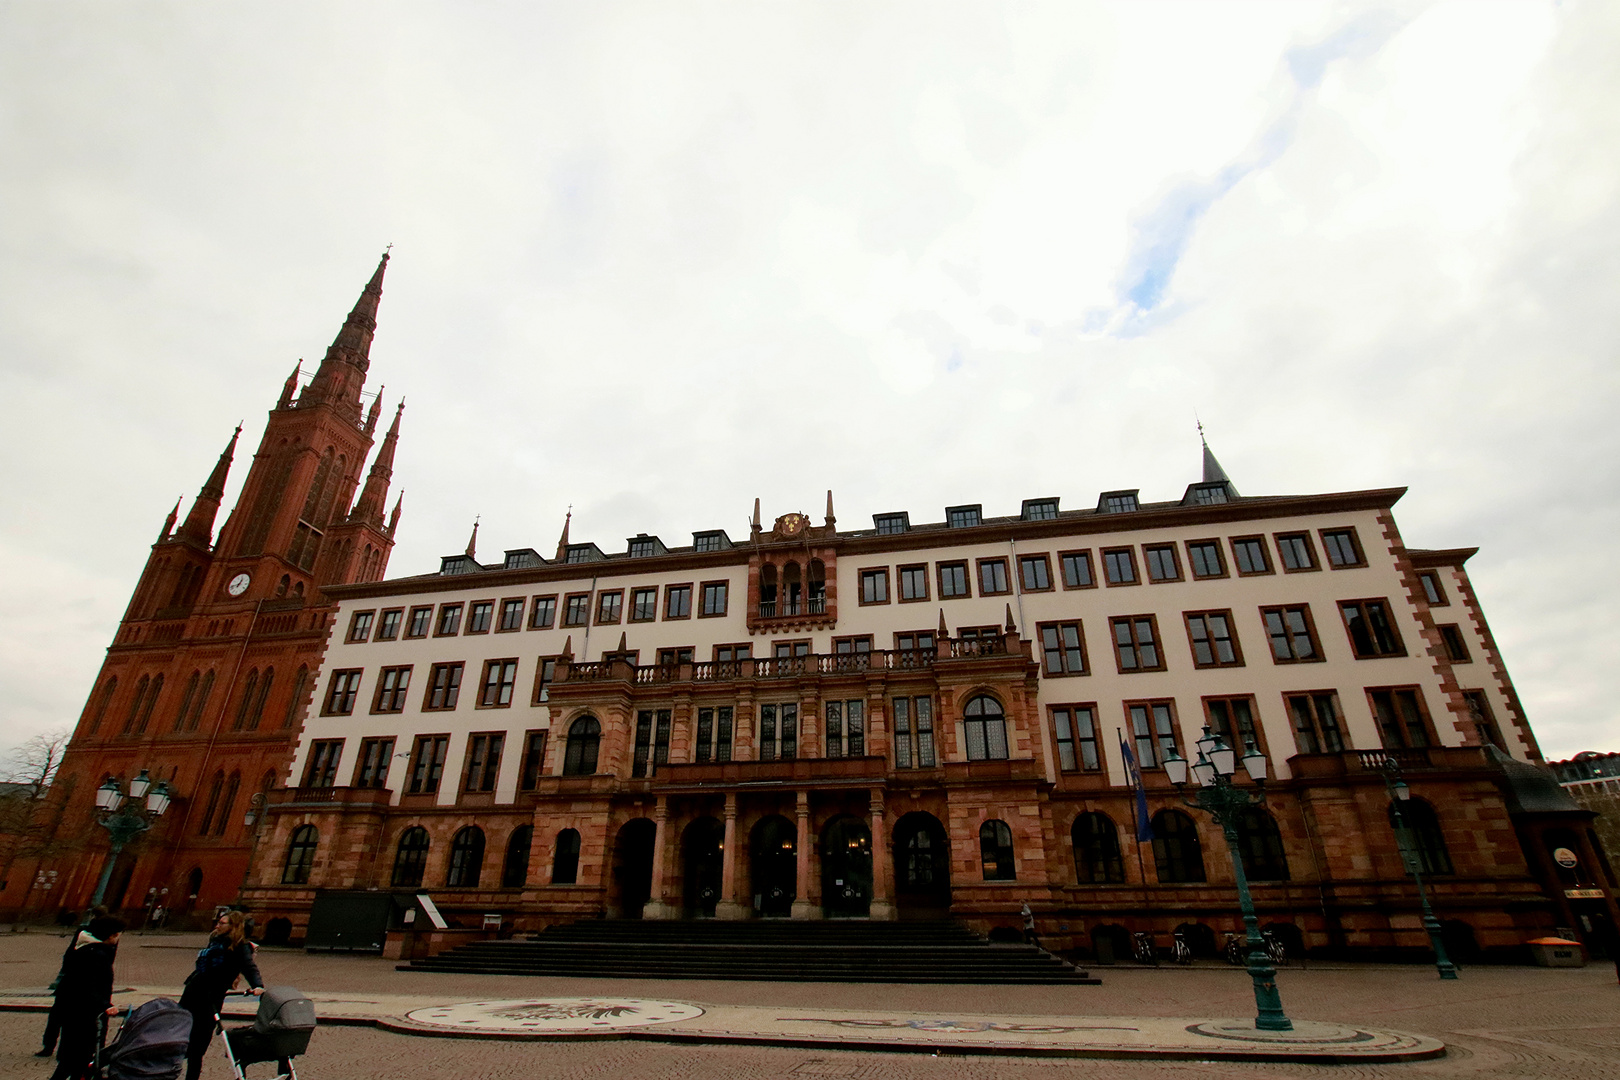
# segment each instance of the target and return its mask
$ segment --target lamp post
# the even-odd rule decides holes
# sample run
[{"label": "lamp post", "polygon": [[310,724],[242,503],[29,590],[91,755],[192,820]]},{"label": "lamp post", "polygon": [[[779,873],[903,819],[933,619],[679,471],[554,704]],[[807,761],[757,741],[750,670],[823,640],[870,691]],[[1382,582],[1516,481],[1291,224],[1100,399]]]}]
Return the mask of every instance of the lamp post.
[{"label": "lamp post", "polygon": [[117,780],[111,777],[97,790],[96,805],[99,812],[98,821],[110,834],[110,852],[90,904],[93,909],[102,903],[116,861],[124,846],[151,827],[152,823],[166,811],[171,800],[169,789],[165,781],[153,784],[146,770],[142,769],[138,776],[130,780],[127,794],[122,790]]},{"label": "lamp post", "polygon": [[1440,979],[1459,979],[1458,969],[1450,960],[1444,947],[1440,925],[1432,910],[1421,876],[1420,862],[1410,843],[1410,834],[1405,818],[1404,807],[1411,797],[1411,790],[1402,777],[1401,765],[1393,755],[1386,754],[1381,770],[1391,799],[1391,810],[1396,837],[1404,868],[1412,875],[1419,895],[1423,924],[1435,954],[1437,971]]},{"label": "lamp post", "polygon": [[[1236,751],[1205,727],[1203,737],[1197,741],[1198,757],[1189,770],[1200,785],[1195,800],[1183,800],[1187,806],[1207,812],[1223,829],[1231,856],[1248,949],[1247,970],[1253,982],[1257,1013],[1255,1025],[1258,1030],[1293,1031],[1293,1022],[1284,1014],[1276,982],[1276,971],[1269,958],[1259,928],[1242,860],[1237,822],[1244,809],[1264,804],[1263,787],[1258,798],[1236,787],[1232,780],[1238,765]],[[1245,771],[1257,785],[1264,785],[1268,762],[1251,741],[1241,761]],[[1173,751],[1162,763],[1167,776],[1179,791],[1187,783],[1190,763]]]}]

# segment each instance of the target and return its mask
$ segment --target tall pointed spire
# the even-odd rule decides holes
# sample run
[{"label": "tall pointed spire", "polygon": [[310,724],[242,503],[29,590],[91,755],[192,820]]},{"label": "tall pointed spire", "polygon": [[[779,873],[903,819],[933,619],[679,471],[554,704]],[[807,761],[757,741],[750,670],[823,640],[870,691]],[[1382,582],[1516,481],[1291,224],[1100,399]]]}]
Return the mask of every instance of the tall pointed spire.
[{"label": "tall pointed spire", "polygon": [[939,619],[937,632],[939,639],[943,640],[950,637],[948,625],[942,607],[939,609]]},{"label": "tall pointed spire", "polygon": [[290,406],[301,374],[302,359],[300,358],[295,367],[294,371],[289,376],[285,383],[277,405],[278,408],[286,408]]},{"label": "tall pointed spire", "polygon": [[1228,486],[1232,495],[1238,495],[1237,490],[1209,447],[1200,421],[1198,427],[1202,448],[1202,483],[1216,483],[1225,482]]},{"label": "tall pointed spire", "polygon": [[476,547],[480,516],[475,518],[475,522],[464,554],[469,558],[476,559]]},{"label": "tall pointed spire", "polygon": [[833,501],[833,493],[831,489],[828,489],[827,493],[825,519],[825,526],[830,530],[834,529],[836,524]]},{"label": "tall pointed spire", "polygon": [[178,518],[178,512],[183,496],[178,497],[174,507],[167,516],[159,538],[160,542],[167,539],[170,535],[175,525]]},{"label": "tall pointed spire", "polygon": [[374,432],[380,413],[382,402],[382,396],[386,386],[380,386],[368,412],[364,429],[365,434],[369,436]]},{"label": "tall pointed spire", "polygon": [[555,559],[560,560],[565,560],[570,540],[571,505],[568,510],[558,544]]},{"label": "tall pointed spire", "polygon": [[299,401],[315,404],[328,403],[335,405],[359,421],[359,394],[369,367],[369,352],[376,329],[376,319],[382,291],[382,283],[389,257],[385,251],[371,278],[323,359],[313,380],[300,396]]},{"label": "tall pointed spire", "polygon": [[761,514],[761,505],[760,498],[756,497],[754,504],[753,514],[751,522],[751,536],[757,538],[762,531]]},{"label": "tall pointed spire", "polygon": [[361,495],[349,517],[350,521],[381,527],[392,471],[404,402],[403,398],[398,405],[394,419],[375,458]]},{"label": "tall pointed spire", "polygon": [[396,532],[402,509],[403,494],[403,489],[396,500],[395,507],[391,513],[386,527],[386,531],[389,537],[393,537]]},{"label": "tall pointed spire", "polygon": [[224,488],[242,426],[238,424],[229,443],[220,456],[211,474],[201,489],[177,535],[182,538],[196,541],[204,545],[211,543],[213,527],[224,493]]}]

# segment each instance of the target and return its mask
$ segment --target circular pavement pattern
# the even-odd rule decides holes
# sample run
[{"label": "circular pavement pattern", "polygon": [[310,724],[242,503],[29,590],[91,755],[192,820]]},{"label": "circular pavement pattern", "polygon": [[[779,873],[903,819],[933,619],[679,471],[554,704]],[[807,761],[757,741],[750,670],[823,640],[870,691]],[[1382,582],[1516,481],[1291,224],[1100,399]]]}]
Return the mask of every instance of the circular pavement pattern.
[{"label": "circular pavement pattern", "polygon": [[477,1032],[523,1034],[573,1034],[620,1031],[691,1019],[703,1015],[703,1009],[687,1003],[624,998],[584,997],[574,998],[517,999],[461,1003],[433,1006],[409,1012],[405,1019],[416,1025],[452,1032]]}]

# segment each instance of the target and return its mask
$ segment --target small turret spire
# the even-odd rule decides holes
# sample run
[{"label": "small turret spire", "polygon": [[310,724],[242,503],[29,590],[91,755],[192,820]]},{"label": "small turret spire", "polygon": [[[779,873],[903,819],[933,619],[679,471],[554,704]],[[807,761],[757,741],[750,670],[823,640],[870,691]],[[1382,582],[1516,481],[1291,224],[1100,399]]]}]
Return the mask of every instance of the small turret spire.
[{"label": "small turret spire", "polygon": [[297,384],[301,374],[302,359],[300,358],[285,383],[280,397],[277,404],[277,408],[286,408],[290,406],[293,396],[297,389]]},{"label": "small turret spire", "polygon": [[825,526],[830,530],[835,529],[836,521],[834,511],[833,494],[832,489],[828,489],[827,493],[825,519]]},{"label": "small turret spire", "polygon": [[949,638],[949,629],[942,606],[939,611],[939,618],[937,634],[941,640]]},{"label": "small turret spire", "polygon": [[1203,427],[1200,420],[1198,427],[1202,448],[1202,483],[1226,483],[1234,496],[1239,494],[1227,474],[1218,461],[1207,443]]},{"label": "small turret spire", "polygon": [[754,504],[753,514],[751,522],[751,534],[756,537],[762,532],[761,515],[761,505],[760,498],[756,497]]},{"label": "small turret spire", "polygon": [[192,540],[206,546],[211,543],[213,527],[223,497],[225,484],[242,427],[239,423],[209,477],[200,490],[199,494],[178,533],[181,538]]},{"label": "small turret spire", "polygon": [[387,533],[391,539],[395,535],[401,514],[403,495],[403,488],[396,500],[396,504],[389,518],[386,528]]},{"label": "small turret spire", "polygon": [[160,542],[168,538],[175,525],[178,518],[178,512],[183,496],[177,497],[176,503],[167,516],[158,540]]},{"label": "small turret spire", "polygon": [[570,542],[571,508],[570,504],[559,540],[555,558],[560,561],[565,559]]},{"label": "small turret spire", "polygon": [[1017,628],[1010,602],[1006,603],[1005,624],[1005,630],[1009,633],[1016,632]]},{"label": "small turret spire", "polygon": [[479,524],[482,515],[477,515],[465,552],[467,558],[476,559],[476,547]]},{"label": "small turret spire", "polygon": [[[350,521],[380,527],[392,474],[392,468],[396,451],[404,402],[403,397],[396,410],[396,414],[377,453],[360,497],[349,517]],[[377,410],[374,405],[371,416],[374,422]]]},{"label": "small turret spire", "polygon": [[374,432],[380,413],[382,402],[382,396],[386,386],[380,386],[367,415],[364,431],[368,437]]}]

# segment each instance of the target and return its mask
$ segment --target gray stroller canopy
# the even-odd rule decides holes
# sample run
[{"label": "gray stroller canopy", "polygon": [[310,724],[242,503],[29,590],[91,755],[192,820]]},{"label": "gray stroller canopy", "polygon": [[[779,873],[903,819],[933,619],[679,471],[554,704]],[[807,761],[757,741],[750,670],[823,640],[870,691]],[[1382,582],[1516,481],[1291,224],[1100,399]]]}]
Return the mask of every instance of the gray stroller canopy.
[{"label": "gray stroller canopy", "polygon": [[156,998],[133,1009],[119,1030],[116,1040],[106,1053],[105,1066],[109,1080],[166,1080],[178,1076],[183,1065],[192,1027],[192,1015],[169,998]]},{"label": "gray stroller canopy", "polygon": [[265,1034],[283,1031],[311,1031],[317,1024],[313,1002],[296,988],[284,986],[266,988],[260,999],[253,1028],[256,1033]]}]

